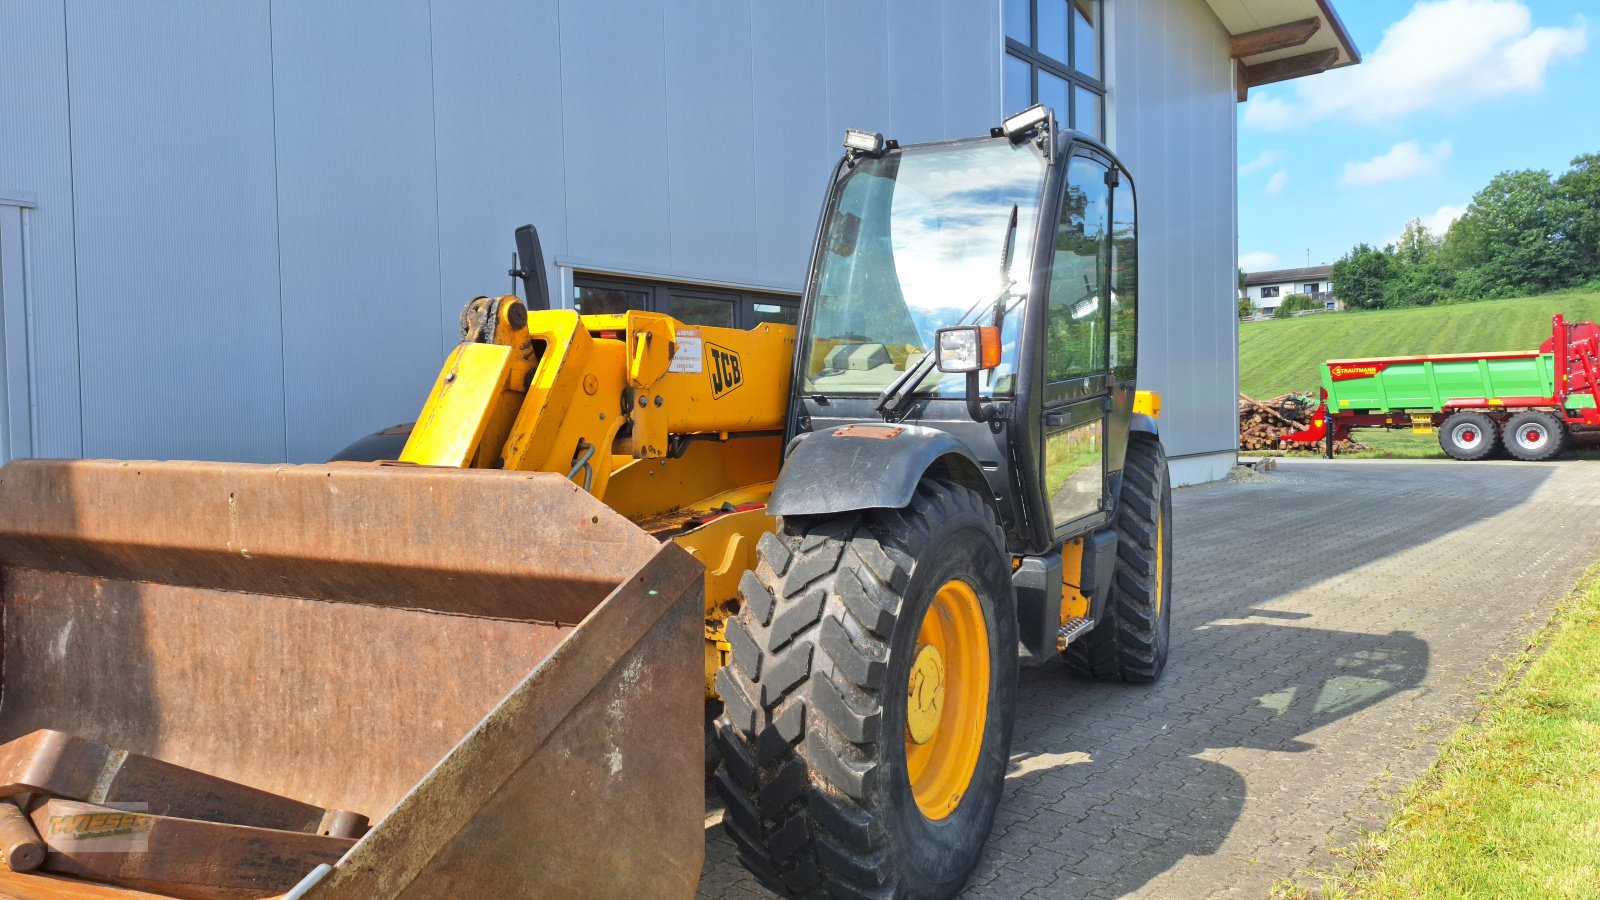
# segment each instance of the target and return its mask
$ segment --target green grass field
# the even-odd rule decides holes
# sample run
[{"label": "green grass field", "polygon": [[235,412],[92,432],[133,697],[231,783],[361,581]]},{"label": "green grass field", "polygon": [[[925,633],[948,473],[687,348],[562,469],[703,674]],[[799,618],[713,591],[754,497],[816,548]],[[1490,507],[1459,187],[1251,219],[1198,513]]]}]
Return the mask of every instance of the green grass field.
[{"label": "green grass field", "polygon": [[[1245,395],[1264,400],[1292,391],[1315,392],[1320,386],[1321,364],[1329,359],[1502,350],[1533,349],[1549,337],[1551,316],[1561,312],[1571,321],[1600,320],[1600,292],[1589,290],[1513,299],[1391,310],[1343,312],[1239,324],[1240,389]],[[1444,457],[1435,436],[1368,429],[1357,432],[1354,438],[1377,448],[1373,456],[1416,458]]]},{"label": "green grass field", "polygon": [[1501,686],[1489,694],[1482,712],[1448,742],[1434,766],[1401,800],[1387,828],[1340,852],[1351,862],[1344,871],[1306,873],[1321,886],[1314,894],[1302,881],[1280,883],[1274,897],[1379,900],[1422,898],[1588,898],[1600,895],[1600,567],[1593,569],[1524,653],[1512,660]]},{"label": "green grass field", "polygon": [[1533,349],[1550,335],[1550,317],[1561,312],[1570,320],[1600,320],[1600,292],[1588,291],[1430,307],[1311,315],[1298,318],[1240,323],[1239,338],[1241,392],[1261,400],[1294,390],[1313,391],[1320,387],[1320,365],[1327,359],[1501,350]]}]

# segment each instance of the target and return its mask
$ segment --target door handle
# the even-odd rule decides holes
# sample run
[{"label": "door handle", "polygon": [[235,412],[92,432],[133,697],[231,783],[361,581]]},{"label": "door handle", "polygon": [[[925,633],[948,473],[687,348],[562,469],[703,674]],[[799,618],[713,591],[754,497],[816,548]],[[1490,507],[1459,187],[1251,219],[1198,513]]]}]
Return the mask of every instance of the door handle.
[{"label": "door handle", "polygon": [[1045,427],[1064,427],[1076,424],[1085,424],[1104,415],[1110,411],[1113,400],[1110,394],[1073,398],[1069,406],[1062,408],[1060,412],[1046,413],[1041,417]]}]

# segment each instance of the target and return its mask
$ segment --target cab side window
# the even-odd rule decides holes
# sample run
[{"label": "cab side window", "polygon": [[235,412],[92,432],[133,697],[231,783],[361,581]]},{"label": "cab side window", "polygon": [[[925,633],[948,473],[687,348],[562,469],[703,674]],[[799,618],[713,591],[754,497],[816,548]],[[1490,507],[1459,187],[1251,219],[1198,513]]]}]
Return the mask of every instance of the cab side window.
[{"label": "cab side window", "polygon": [[1108,306],[1110,188],[1106,184],[1107,167],[1091,159],[1075,157],[1069,163],[1061,214],[1055,237],[1049,297],[1046,361],[1046,381],[1055,382],[1106,372],[1108,344]]},{"label": "cab side window", "polygon": [[1130,382],[1135,379],[1137,334],[1137,249],[1134,188],[1127,176],[1123,175],[1113,192],[1111,236],[1111,356],[1113,380],[1117,382]]}]

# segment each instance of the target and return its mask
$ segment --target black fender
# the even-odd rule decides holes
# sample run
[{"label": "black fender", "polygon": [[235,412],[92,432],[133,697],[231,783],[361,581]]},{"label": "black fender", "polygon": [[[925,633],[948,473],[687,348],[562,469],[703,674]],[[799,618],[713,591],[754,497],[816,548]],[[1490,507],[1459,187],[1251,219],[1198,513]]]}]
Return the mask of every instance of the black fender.
[{"label": "black fender", "polygon": [[1132,413],[1130,423],[1130,432],[1148,434],[1154,436],[1159,436],[1159,428],[1157,420],[1152,416],[1141,413]]},{"label": "black fender", "polygon": [[909,504],[920,481],[927,475],[971,487],[992,507],[996,501],[976,459],[966,445],[945,431],[916,425],[863,423],[829,428],[801,436],[790,445],[768,504],[768,513],[779,516],[828,514],[875,508],[903,508]]},{"label": "black fender", "polygon": [[414,428],[415,423],[402,423],[372,434],[354,441],[330,458],[330,462],[347,461],[370,462],[388,460],[398,460]]}]

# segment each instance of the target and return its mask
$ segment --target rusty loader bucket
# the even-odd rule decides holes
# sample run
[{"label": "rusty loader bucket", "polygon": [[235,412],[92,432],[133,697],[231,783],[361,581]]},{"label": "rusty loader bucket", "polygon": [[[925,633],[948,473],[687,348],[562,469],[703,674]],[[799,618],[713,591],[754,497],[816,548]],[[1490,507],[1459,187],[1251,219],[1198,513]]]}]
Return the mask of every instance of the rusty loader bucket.
[{"label": "rusty loader bucket", "polygon": [[674,545],[659,543],[570,482],[553,475],[366,465],[270,466],[182,462],[19,461],[0,470],[0,581],[3,585],[3,650],[0,678],[0,896],[406,898],[441,897],[688,897],[695,889],[703,856],[702,588],[700,566]]}]

